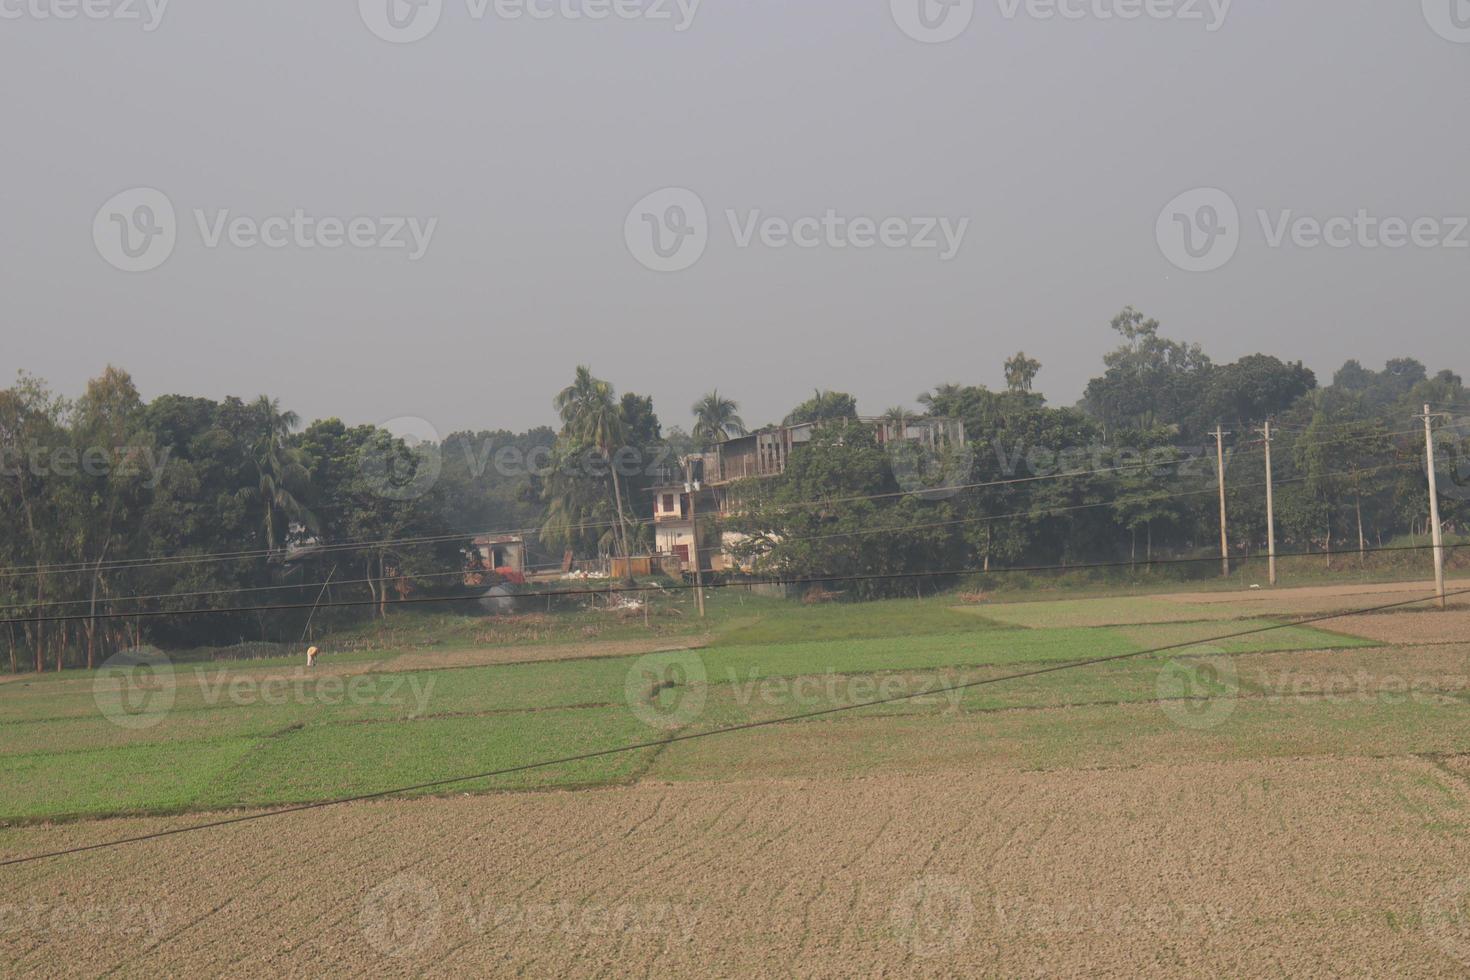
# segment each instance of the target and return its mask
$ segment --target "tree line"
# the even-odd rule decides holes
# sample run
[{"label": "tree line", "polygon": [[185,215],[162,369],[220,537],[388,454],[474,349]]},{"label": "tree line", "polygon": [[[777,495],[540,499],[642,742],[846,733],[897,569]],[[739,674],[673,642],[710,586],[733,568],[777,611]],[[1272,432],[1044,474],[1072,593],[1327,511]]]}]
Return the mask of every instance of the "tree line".
[{"label": "tree line", "polygon": [[[691,407],[692,426],[663,428],[651,396],[617,390],[583,366],[551,400],[557,427],[457,432],[434,444],[417,444],[376,427],[328,418],[306,424],[271,397],[211,399],[169,394],[144,402],[126,371],[110,367],[71,400],[26,373],[0,394],[0,504],[12,519],[0,526],[0,596],[10,670],[92,666],[115,650],[146,641],[178,646],[295,639],[306,611],[259,607],[311,603],[329,579],[331,598],[361,605],[323,609],[314,622],[325,628],[387,613],[394,598],[466,595],[495,573],[466,580],[476,531],[529,531],[532,562],[555,566],[564,558],[647,553],[652,547],[652,485],[686,478],[680,459],[749,430],[736,401],[716,388]],[[1078,404],[1056,408],[1035,388],[1042,364],[1021,352],[1004,363],[1005,388],[950,382],[880,414],[897,428],[935,417],[962,421],[968,442],[927,448],[881,439],[849,393],[818,388],[782,418],[781,424],[819,423],[813,441],[792,454],[786,474],[738,488],[739,513],[701,529],[708,548],[727,530],[741,533],[737,553],[750,568],[792,576],[899,574],[930,569],[1101,561],[1195,554],[1219,544],[1213,430],[1227,430],[1231,549],[1246,555],[1264,548],[1262,422],[1273,421],[1278,536],[1284,549],[1363,550],[1428,528],[1422,433],[1412,419],[1424,404],[1470,412],[1461,377],[1402,357],[1376,370],[1348,360],[1324,386],[1308,368],[1263,353],[1216,364],[1200,346],[1169,339],[1156,321],[1128,308],[1111,321],[1118,341]],[[1452,532],[1470,519],[1469,464],[1447,441],[1442,518]],[[881,594],[907,587],[873,577],[853,592]],[[170,615],[193,609],[219,610],[210,616]]]}]

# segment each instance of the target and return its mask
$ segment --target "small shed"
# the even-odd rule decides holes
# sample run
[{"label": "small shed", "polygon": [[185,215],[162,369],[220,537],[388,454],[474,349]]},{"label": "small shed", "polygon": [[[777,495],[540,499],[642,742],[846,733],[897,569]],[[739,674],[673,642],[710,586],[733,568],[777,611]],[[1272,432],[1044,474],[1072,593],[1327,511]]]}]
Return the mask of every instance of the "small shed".
[{"label": "small shed", "polygon": [[502,536],[481,536],[474,538],[472,544],[478,553],[483,566],[492,569],[508,568],[524,575],[526,567],[524,537],[516,535],[504,535]]}]

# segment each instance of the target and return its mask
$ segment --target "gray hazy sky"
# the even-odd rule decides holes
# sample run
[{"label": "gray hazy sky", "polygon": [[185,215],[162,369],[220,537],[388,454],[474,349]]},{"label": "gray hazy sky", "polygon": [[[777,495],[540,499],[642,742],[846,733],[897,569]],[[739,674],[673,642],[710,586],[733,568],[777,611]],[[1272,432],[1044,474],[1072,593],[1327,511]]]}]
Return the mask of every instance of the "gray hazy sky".
[{"label": "gray hazy sky", "polygon": [[[464,0],[446,0],[437,29],[417,43],[391,44],[372,34],[352,0],[172,0],[152,32],[137,21],[37,18],[69,0],[0,0],[0,79],[4,86],[0,253],[4,375],[24,367],[71,395],[110,361],[131,370],[144,394],[275,395],[307,418],[336,414],[353,423],[421,416],[442,431],[551,423],[550,397],[582,362],[623,390],[652,394],[664,423],[689,426],[688,405],[711,386],[739,400],[750,424],[775,420],[818,386],[852,391],[873,414],[946,380],[999,386],[1003,358],[1021,348],[1044,362],[1038,385],[1057,403],[1072,403],[1113,342],[1109,318],[1132,303],[1223,362],[1257,350],[1303,359],[1325,377],[1348,356],[1374,365],[1401,354],[1465,372],[1470,248],[1272,248],[1257,215],[1447,217],[1470,214],[1470,46],[1435,32],[1432,0],[1236,0],[1218,31],[1198,21],[1006,17],[1009,0],[979,0],[969,29],[949,43],[921,44],[900,30],[887,0],[705,0],[685,32],[668,21],[475,18]],[[400,250],[205,247],[194,209],[263,218],[300,209],[315,217],[408,215],[439,220],[426,254],[414,262]],[[738,247],[724,213],[970,219],[961,252],[946,263],[932,250]],[[639,198],[670,185],[695,190],[709,210],[709,247],[692,269],[664,274],[640,266],[623,240],[625,219]],[[112,195],[138,186],[163,190],[178,212],[177,247],[157,270],[127,274],[108,265],[93,242],[94,215]],[[1217,272],[1181,272],[1160,249],[1155,227],[1166,202],[1197,186],[1225,189],[1241,211],[1239,252]]]}]

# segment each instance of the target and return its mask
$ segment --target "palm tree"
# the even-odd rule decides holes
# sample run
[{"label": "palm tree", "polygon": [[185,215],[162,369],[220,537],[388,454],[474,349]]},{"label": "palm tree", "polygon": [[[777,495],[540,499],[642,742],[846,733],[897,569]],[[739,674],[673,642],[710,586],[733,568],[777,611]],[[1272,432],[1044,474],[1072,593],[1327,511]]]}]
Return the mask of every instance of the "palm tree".
[{"label": "palm tree", "polygon": [[237,497],[244,501],[259,501],[263,506],[263,528],[268,552],[277,550],[277,530],[295,521],[315,530],[318,525],[316,517],[301,501],[300,497],[309,481],[309,473],[302,461],[300,452],[289,443],[291,433],[299,424],[299,417],[294,411],[281,411],[278,400],[262,395],[253,406],[261,420],[261,429],[252,453],[258,476],[258,485],[244,487],[237,491]]},{"label": "palm tree", "polygon": [[896,406],[886,410],[882,417],[885,427],[891,426],[897,440],[902,440],[906,437],[907,423],[909,419],[913,417],[913,413],[901,406]]},{"label": "palm tree", "polygon": [[700,399],[690,408],[697,420],[691,434],[706,446],[737,436],[746,435],[748,430],[738,412],[739,406],[734,400],[721,397],[716,389]]},{"label": "palm tree", "polygon": [[933,391],[920,394],[917,399],[919,403],[932,410],[937,404],[941,404],[958,396],[963,390],[963,386],[953,383],[945,383],[935,387]]},{"label": "palm tree", "polygon": [[[570,442],[593,448],[610,461],[626,439],[625,424],[611,384],[593,377],[588,366],[578,366],[573,383],[556,395],[554,404],[563,422],[562,435]],[[629,557],[626,517],[621,496],[619,475],[615,466],[610,468],[616,514],[624,558]]]}]

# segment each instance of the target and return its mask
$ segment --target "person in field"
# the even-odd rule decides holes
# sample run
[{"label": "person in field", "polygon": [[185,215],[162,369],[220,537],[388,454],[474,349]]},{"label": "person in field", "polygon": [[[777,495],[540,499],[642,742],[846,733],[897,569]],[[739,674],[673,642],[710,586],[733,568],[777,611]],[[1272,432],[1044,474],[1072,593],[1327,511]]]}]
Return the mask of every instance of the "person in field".
[{"label": "person in field", "polygon": [[308,648],[306,655],[307,668],[314,667],[319,650],[315,645]]}]

